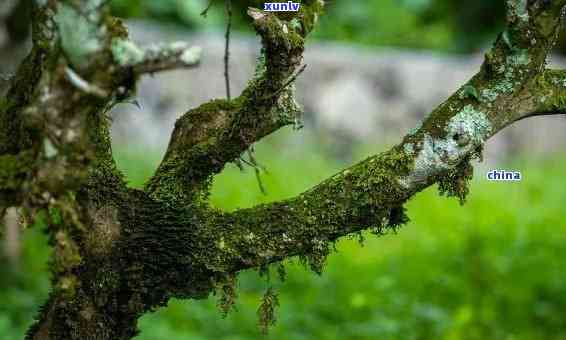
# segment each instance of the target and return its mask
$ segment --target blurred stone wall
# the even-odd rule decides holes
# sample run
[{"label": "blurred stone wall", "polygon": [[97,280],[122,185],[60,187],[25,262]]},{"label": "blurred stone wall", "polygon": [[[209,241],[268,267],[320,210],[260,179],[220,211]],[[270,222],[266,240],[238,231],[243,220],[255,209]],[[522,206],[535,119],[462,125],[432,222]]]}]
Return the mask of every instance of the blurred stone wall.
[{"label": "blurred stone wall", "polygon": [[[350,147],[362,143],[389,144],[397,142],[429,112],[466,81],[478,68],[482,61],[482,56],[451,56],[400,50],[372,49],[334,44],[309,43],[305,57],[306,69],[297,82],[300,101],[305,108],[305,133],[297,134],[297,143],[301,144],[301,135],[317,135],[325,146],[347,153]],[[203,47],[202,65],[195,69],[166,72],[150,77],[143,77],[136,100],[141,104],[141,110],[130,104],[120,104],[113,110],[113,135],[115,143],[143,150],[164,151],[176,119],[187,110],[213,98],[225,97],[223,70],[224,39],[222,32],[193,34],[176,27],[159,25],[148,21],[133,21],[129,23],[131,36],[141,44],[181,40]],[[550,154],[564,150],[566,142],[566,119],[562,117],[547,117],[525,120],[509,128],[488,143],[486,151],[489,160],[501,155]],[[259,48],[258,38],[234,35],[232,40],[231,55],[232,94],[239,93],[252,75]],[[0,76],[10,74],[29,47],[27,43],[19,47],[0,48]],[[553,60],[553,65],[566,67],[565,60]],[[5,82],[0,79],[0,93]]]},{"label": "blurred stone wall", "polygon": [[[451,56],[382,49],[377,50],[333,44],[310,43],[304,60],[308,66],[298,81],[298,94],[306,112],[305,121],[306,129],[328,137],[323,140],[340,139],[341,146],[363,142],[386,144],[396,142],[432,109],[458,88],[477,70],[482,61],[482,56]],[[138,97],[142,110],[127,104],[120,105],[114,112],[114,137],[117,143],[139,144],[143,147],[150,146],[162,152],[166,146],[176,118],[189,109],[212,98],[225,97],[223,70],[224,39],[222,32],[194,34],[145,22],[130,22],[130,31],[133,38],[141,43],[183,40],[202,47],[204,52],[201,67],[192,70],[174,71],[145,78],[140,85]],[[519,153],[553,153],[564,149],[565,143],[566,120],[561,116],[526,120],[514,125],[488,143],[487,151],[488,159],[498,155],[515,155]],[[253,71],[259,48],[257,38],[236,36],[232,39],[231,58],[232,93],[238,93],[242,90]],[[566,67],[566,62],[558,60],[553,62]]]}]

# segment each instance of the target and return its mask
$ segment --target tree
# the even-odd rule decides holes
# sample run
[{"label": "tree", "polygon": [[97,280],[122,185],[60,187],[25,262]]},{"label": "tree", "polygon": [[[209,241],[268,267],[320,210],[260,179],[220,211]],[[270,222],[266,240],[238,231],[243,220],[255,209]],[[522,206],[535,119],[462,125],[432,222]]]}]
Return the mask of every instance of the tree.
[{"label": "tree", "polygon": [[[179,43],[141,48],[129,40],[125,24],[111,15],[104,0],[35,0],[31,12],[33,48],[12,79],[7,96],[0,101],[0,210],[18,206],[27,220],[45,219],[54,253],[50,262],[53,290],[27,335],[28,339],[129,339],[137,334],[136,320],[145,313],[165,305],[170,298],[201,299],[216,291],[224,293],[223,301],[228,309],[236,294],[234,284],[239,271],[266,266],[298,255],[319,273],[332,245],[338,238],[370,229],[380,234],[398,228],[407,221],[403,206],[413,195],[438,182],[441,193],[465,200],[472,172],[471,159],[480,156],[484,141],[516,121],[533,116],[566,113],[566,71],[546,69],[546,59],[560,31],[566,0],[507,0],[506,30],[499,35],[477,74],[423,120],[423,124],[388,151],[369,158],[337,174],[294,198],[228,213],[211,208],[207,202],[211,179],[259,140],[282,127],[296,122],[301,111],[295,100],[293,81],[301,64],[305,39],[315,26],[325,4],[320,0],[303,0],[300,12],[292,17],[280,17],[251,7],[248,11],[263,47],[256,74],[239,97],[229,100],[214,100],[186,112],[177,122],[166,153],[158,169],[143,190],[128,188],[113,159],[109,133],[108,109],[132,95],[137,79],[144,74],[180,67],[192,67],[198,63],[199,50]],[[261,318],[268,323],[277,299],[268,293]]]}]

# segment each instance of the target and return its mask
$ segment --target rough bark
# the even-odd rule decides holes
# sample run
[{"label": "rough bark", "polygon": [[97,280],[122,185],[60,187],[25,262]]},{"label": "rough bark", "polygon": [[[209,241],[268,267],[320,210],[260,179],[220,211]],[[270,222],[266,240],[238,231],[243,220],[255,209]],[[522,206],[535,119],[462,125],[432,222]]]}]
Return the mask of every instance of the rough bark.
[{"label": "rough bark", "polygon": [[240,96],[232,100],[215,100],[187,112],[177,121],[165,158],[143,191],[128,188],[114,164],[109,136],[108,108],[131,95],[139,75],[177,67],[193,67],[198,61],[198,50],[179,44],[140,48],[128,40],[126,27],[110,15],[103,0],[44,0],[33,2],[32,19],[33,48],[12,81],[8,96],[0,101],[0,211],[9,206],[20,206],[29,221],[40,217],[47,223],[54,252],[51,262],[53,290],[28,333],[28,339],[131,339],[137,332],[137,319],[145,313],[166,304],[171,297],[197,299],[206,297],[216,289],[229,286],[241,270],[263,266],[295,256],[303,258],[319,273],[333,241],[341,237],[370,229],[380,233],[397,228],[407,221],[403,204],[413,196],[434,183],[439,183],[441,192],[464,200],[472,170],[469,160],[480,155],[484,141],[517,120],[536,115],[566,113],[566,71],[545,69],[545,62],[559,32],[566,0],[507,0],[507,28],[487,54],[479,72],[424,120],[421,126],[388,151],[372,157],[341,172],[294,198],[228,213],[211,208],[207,202],[210,181],[228,163],[234,161],[254,143],[283,126],[295,123],[300,113],[290,81],[301,64],[305,38],[314,27],[324,5],[321,0],[305,0],[298,15],[283,18],[251,8],[248,13],[262,41],[262,56],[255,76]]}]

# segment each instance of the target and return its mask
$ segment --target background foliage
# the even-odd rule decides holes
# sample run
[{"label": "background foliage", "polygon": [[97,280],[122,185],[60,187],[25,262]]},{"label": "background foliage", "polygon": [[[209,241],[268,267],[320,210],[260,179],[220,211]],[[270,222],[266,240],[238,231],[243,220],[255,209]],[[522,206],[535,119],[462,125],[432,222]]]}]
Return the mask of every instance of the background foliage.
[{"label": "background foliage", "polygon": [[[380,0],[350,1],[332,0],[328,2],[327,10],[315,34],[315,38],[378,46],[390,46],[408,48],[430,49],[453,52],[469,52],[477,50],[493,40],[493,36],[500,30],[504,15],[504,1],[483,0],[467,1],[439,0]],[[125,17],[142,17],[163,20],[178,23],[194,29],[211,28],[221,29],[224,24],[224,8],[222,0],[213,0],[213,5],[206,21],[199,14],[208,4],[209,0],[112,0],[114,12]],[[234,19],[238,30],[250,32],[244,9],[249,6],[262,7],[263,1],[255,0],[234,0]]]}]

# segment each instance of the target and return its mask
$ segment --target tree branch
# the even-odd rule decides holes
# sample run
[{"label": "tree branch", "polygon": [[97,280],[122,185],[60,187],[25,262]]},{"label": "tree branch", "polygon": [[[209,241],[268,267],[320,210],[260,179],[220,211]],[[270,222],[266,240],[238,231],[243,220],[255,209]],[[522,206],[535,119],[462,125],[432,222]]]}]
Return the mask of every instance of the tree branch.
[{"label": "tree branch", "polygon": [[[441,192],[464,200],[472,170],[470,160],[480,155],[484,143],[492,136],[518,119],[549,108],[564,110],[563,92],[564,72],[544,71],[546,54],[551,50],[566,0],[548,5],[546,1],[528,2],[529,26],[516,26],[517,16],[511,15],[508,30],[514,32],[509,36],[502,35],[487,54],[480,71],[466,84],[432,112],[420,127],[387,152],[371,157],[335,175],[296,197],[233,212],[222,212],[201,204],[183,204],[173,186],[177,181],[164,182],[164,191],[130,192],[122,208],[126,234],[123,242],[129,267],[137,268],[131,278],[140,284],[135,289],[140,295],[150,292],[144,309],[163,304],[172,296],[198,298],[206,295],[220,282],[244,269],[260,267],[295,256],[305,258],[315,271],[320,271],[333,242],[341,237],[370,229],[379,234],[394,230],[407,221],[403,205],[414,195],[435,183],[439,184]],[[178,122],[166,160],[182,140],[189,146],[185,151],[201,147],[205,155],[210,155],[208,147],[222,140],[224,148],[230,148],[232,140],[213,132],[235,126],[230,114],[239,110],[241,103],[218,101],[204,105],[212,111],[196,110]],[[185,174],[194,176],[198,158],[186,164]],[[199,129],[183,130],[190,122],[203,122]],[[210,162],[203,156],[204,167],[196,170],[208,173]],[[244,98],[261,103],[264,93]],[[171,174],[180,175],[177,168],[170,167]],[[541,100],[541,94],[547,94],[549,101]],[[207,139],[207,131],[218,138]],[[261,12],[256,19],[267,18]],[[119,201],[108,196],[107,201]],[[527,36],[536,40],[523,40]]]},{"label": "tree branch", "polygon": [[131,67],[136,75],[149,74],[170,70],[195,67],[199,64],[202,51],[200,47],[192,47],[183,42],[176,42],[168,44],[158,44],[152,45],[142,48],[139,47],[129,39],[119,38],[113,40],[112,45],[113,54],[117,63],[121,66],[126,68]]},{"label": "tree branch", "polygon": [[282,20],[274,14],[251,8],[247,12],[253,20],[256,31],[262,39],[262,56],[258,63],[256,75],[239,97],[231,101],[219,100],[212,101],[188,112],[177,121],[168,149],[163,160],[155,174],[147,184],[146,189],[153,197],[175,204],[189,205],[196,196],[206,198],[211,177],[220,172],[227,163],[235,160],[255,142],[284,126],[295,123],[301,111],[294,97],[294,86],[285,85],[301,63],[305,38],[312,29],[317,17],[321,13],[323,5],[322,1],[310,1],[303,5],[296,18],[290,21]]},{"label": "tree branch", "polygon": [[[51,262],[54,290],[28,335],[28,339],[129,339],[136,335],[136,319],[145,312],[166,304],[170,297],[203,298],[224,282],[231,282],[240,270],[262,266],[294,256],[302,256],[319,273],[334,240],[369,228],[380,234],[406,223],[403,204],[415,194],[438,182],[442,193],[464,199],[472,169],[470,163],[490,137],[516,120],[538,113],[566,110],[563,71],[544,71],[546,58],[558,34],[566,0],[508,0],[508,26],[487,55],[479,73],[429,115],[420,127],[387,152],[372,157],[341,172],[295,198],[228,213],[209,208],[205,200],[211,178],[259,139],[294,121],[299,110],[294,98],[293,75],[301,65],[304,41],[322,10],[322,0],[302,0],[301,12],[288,20],[252,8],[248,11],[262,40],[263,52],[255,76],[238,99],[212,101],[186,113],[177,122],[165,158],[144,191],[127,188],[112,159],[107,110],[131,91],[138,75],[170,68],[188,50],[162,48],[151,53],[128,42],[126,29],[96,0],[52,0],[45,2],[35,1],[33,38],[34,49],[12,82],[10,102],[0,105],[0,206],[6,207],[21,199],[32,209],[44,209],[55,255]],[[48,155],[44,148],[46,140],[56,149],[56,155]]]},{"label": "tree branch", "polygon": [[[406,221],[403,204],[415,194],[436,183],[440,183],[441,190],[449,195],[464,198],[467,193],[466,183],[471,177],[470,159],[478,156],[485,142],[502,129],[520,119],[544,112],[566,112],[566,71],[540,71],[545,67],[546,54],[550,51],[560,25],[562,9],[566,2],[530,2],[524,13],[517,7],[521,2],[509,1],[509,32],[513,32],[512,38],[500,38],[486,57],[481,69],[469,82],[431,113],[419,129],[404,138],[403,142],[386,152],[370,158],[339,173],[295,198],[229,213],[213,212],[216,217],[208,226],[214,228],[220,242],[214,251],[223,254],[217,265],[234,272],[242,269],[256,267],[297,255],[308,258],[314,270],[319,271],[331,243],[341,237],[370,228],[378,233],[396,228]],[[524,43],[529,44],[523,51],[520,46]]]}]

